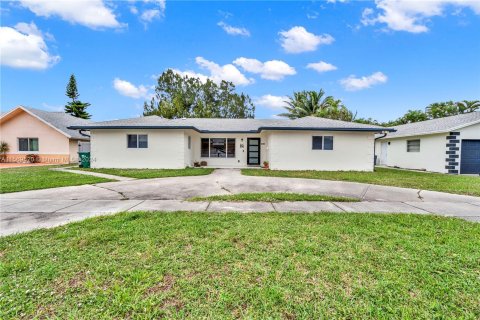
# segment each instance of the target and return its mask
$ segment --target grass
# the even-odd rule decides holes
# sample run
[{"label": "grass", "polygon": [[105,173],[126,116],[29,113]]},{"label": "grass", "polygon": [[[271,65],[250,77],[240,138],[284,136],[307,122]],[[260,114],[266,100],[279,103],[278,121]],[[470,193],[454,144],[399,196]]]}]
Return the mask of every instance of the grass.
[{"label": "grass", "polygon": [[110,181],[112,180],[97,177],[50,170],[49,169],[59,166],[36,166],[32,167],[9,168],[0,169],[0,193],[7,193],[23,191],[69,186],[73,186],[87,184],[91,184]]},{"label": "grass", "polygon": [[242,169],[242,174],[252,176],[286,177],[293,178],[323,179],[327,180],[348,181],[366,183],[380,185],[392,186],[435,191],[476,196],[480,196],[480,177],[441,174],[437,173],[430,173],[384,168],[376,168],[374,172],[342,171],[293,171],[271,170]]},{"label": "grass", "polygon": [[135,178],[139,179],[160,178],[167,177],[190,176],[194,176],[207,175],[211,173],[215,169],[209,168],[196,168],[174,169],[126,169],[104,168],[99,169],[89,168],[73,168],[77,170],[82,170],[101,173],[119,176]]},{"label": "grass", "polygon": [[188,200],[191,201],[232,201],[236,202],[245,201],[259,201],[268,202],[291,201],[325,201],[348,202],[356,202],[360,199],[337,196],[333,196],[314,194],[292,193],[280,193],[266,192],[264,193],[244,193],[224,195],[217,195],[205,197],[194,197]]},{"label": "grass", "polygon": [[480,225],[450,218],[414,215],[334,214],[238,214],[134,212],[92,219],[57,228],[0,238],[0,318],[122,319],[183,318],[281,318],[416,319],[449,318],[478,319],[480,315]]}]

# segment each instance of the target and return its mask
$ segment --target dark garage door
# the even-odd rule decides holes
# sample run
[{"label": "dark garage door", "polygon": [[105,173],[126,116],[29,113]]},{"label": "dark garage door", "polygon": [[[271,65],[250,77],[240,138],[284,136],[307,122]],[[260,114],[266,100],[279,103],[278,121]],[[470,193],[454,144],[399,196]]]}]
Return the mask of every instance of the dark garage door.
[{"label": "dark garage door", "polygon": [[465,174],[473,174],[480,173],[480,140],[462,140],[461,155],[460,173]]}]

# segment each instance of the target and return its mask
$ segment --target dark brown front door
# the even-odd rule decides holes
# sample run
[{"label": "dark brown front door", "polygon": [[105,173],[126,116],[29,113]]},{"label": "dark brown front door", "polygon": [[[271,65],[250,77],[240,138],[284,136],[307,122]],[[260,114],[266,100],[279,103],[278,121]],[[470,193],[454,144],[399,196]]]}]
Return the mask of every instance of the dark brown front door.
[{"label": "dark brown front door", "polygon": [[260,165],[260,138],[247,138],[247,164],[250,165]]}]

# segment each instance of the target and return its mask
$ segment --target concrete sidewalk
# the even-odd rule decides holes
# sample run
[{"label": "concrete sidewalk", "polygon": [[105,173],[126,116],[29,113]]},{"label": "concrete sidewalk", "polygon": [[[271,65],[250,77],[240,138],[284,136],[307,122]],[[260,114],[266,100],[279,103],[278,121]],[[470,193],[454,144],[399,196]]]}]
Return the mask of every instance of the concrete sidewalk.
[{"label": "concrete sidewalk", "polygon": [[[243,176],[239,170],[219,169],[208,175],[135,180],[128,178],[122,181],[20,192],[4,194],[0,194],[0,234],[4,235],[39,228],[50,227],[94,216],[130,210],[188,211],[235,212],[319,212],[323,211],[336,212],[375,212],[433,214],[458,217],[466,220],[480,222],[480,197],[476,197],[421,190],[367,184],[351,182],[309,179]],[[250,202],[207,202],[195,203],[183,201],[189,198],[241,193],[243,192],[290,192],[312,194],[319,194],[357,198],[362,202],[286,202],[272,203]]]},{"label": "concrete sidewalk", "polygon": [[72,167],[61,167],[57,168],[53,168],[49,170],[60,171],[83,175],[88,175],[112,180],[121,181],[128,181],[135,180],[135,178],[126,177],[120,176],[101,173],[82,170],[71,169],[69,168],[74,168]]},{"label": "concrete sidewalk", "polygon": [[182,211],[233,212],[247,213],[252,212],[305,212],[309,213],[320,212],[339,212],[358,213],[362,212],[377,213],[397,213],[434,214],[455,217],[475,222],[480,222],[480,202],[475,204],[440,202],[403,202],[387,201],[343,202],[318,202],[314,201],[286,202],[191,202],[180,200],[44,200],[6,199],[1,201],[0,222],[0,236],[42,228],[48,228],[101,215],[106,215],[126,211],[161,211],[165,212]]}]

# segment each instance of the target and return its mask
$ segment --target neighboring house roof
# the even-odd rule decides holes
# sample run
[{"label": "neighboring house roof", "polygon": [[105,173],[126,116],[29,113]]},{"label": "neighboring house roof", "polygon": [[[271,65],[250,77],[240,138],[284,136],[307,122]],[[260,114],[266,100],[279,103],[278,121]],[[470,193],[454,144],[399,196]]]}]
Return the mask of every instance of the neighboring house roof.
[{"label": "neighboring house roof", "polygon": [[63,112],[50,112],[46,111],[22,106],[18,106],[10,111],[5,113],[0,116],[0,122],[6,121],[14,116],[23,110],[25,112],[33,116],[64,135],[69,138],[72,139],[88,140],[89,138],[85,136],[80,134],[78,130],[70,129],[68,127],[76,125],[83,126],[88,125],[92,123],[92,121],[84,119],[77,118]]},{"label": "neighboring house roof", "polygon": [[307,117],[293,120],[279,119],[236,119],[202,118],[172,119],[167,119],[156,116],[148,116],[136,118],[91,123],[87,125],[76,125],[69,127],[73,129],[191,129],[203,133],[257,133],[266,130],[303,130],[358,131],[369,131],[376,132],[391,131],[394,129],[377,126],[315,117]]},{"label": "neighboring house roof", "polygon": [[383,139],[422,135],[450,132],[475,124],[480,123],[480,112],[472,112],[470,113],[462,114],[458,115],[435,119],[413,123],[397,126],[395,126],[396,132],[387,133],[389,134]]}]

